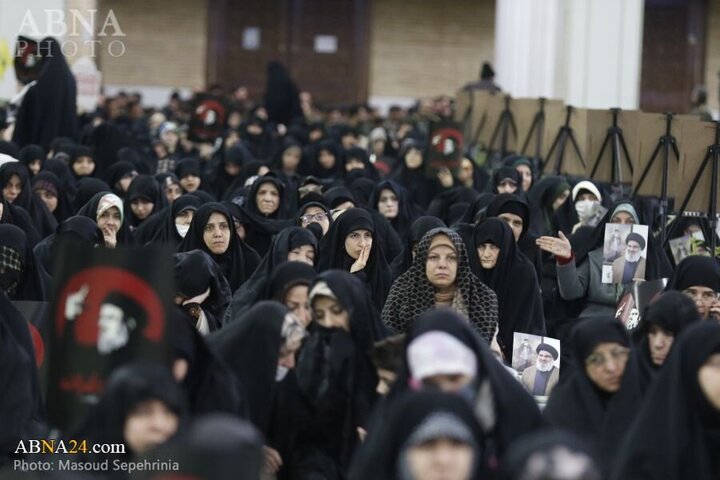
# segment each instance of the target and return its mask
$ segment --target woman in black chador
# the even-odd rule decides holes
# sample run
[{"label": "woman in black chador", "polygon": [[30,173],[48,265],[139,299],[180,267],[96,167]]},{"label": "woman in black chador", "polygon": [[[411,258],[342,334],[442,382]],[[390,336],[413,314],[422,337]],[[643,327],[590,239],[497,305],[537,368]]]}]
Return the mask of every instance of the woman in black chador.
[{"label": "woman in black chador", "polygon": [[340,215],[331,226],[327,235],[321,239],[320,250],[319,271],[334,269],[340,269],[351,273],[362,281],[372,293],[372,297],[378,311],[383,306],[392,282],[392,274],[379,242],[375,238],[376,228],[371,214],[366,210],[359,208],[350,208]]},{"label": "woman in black chador", "polygon": [[300,395],[300,427],[293,469],[298,478],[315,478],[344,479],[353,454],[359,444],[358,428],[365,428],[369,413],[375,402],[378,378],[369,356],[373,343],[384,338],[385,332],[363,283],[346,272],[332,270],[320,274],[310,289],[310,303],[314,313],[314,327],[299,356],[297,373]]},{"label": "woman in black chador", "polygon": [[250,276],[259,263],[259,258],[253,250],[245,245],[235,232],[232,216],[222,204],[216,203],[207,203],[199,208],[193,218],[189,231],[178,248],[179,253],[197,249],[202,250],[209,254],[218,265],[228,281],[233,292],[239,288]]},{"label": "woman in black chador", "polygon": [[648,396],[634,423],[622,444],[616,446],[618,453],[618,461],[613,479],[656,480],[676,480],[683,479],[708,480],[720,478],[720,383],[720,326],[713,322],[702,322],[688,328],[679,338]]},{"label": "woman in black chador", "polygon": [[507,360],[512,358],[514,331],[542,336],[546,333],[541,293],[534,267],[526,257],[518,250],[512,231],[505,221],[495,218],[488,218],[477,225],[474,230],[472,247],[469,253],[471,267],[478,278],[495,292],[498,299],[499,315],[498,324],[499,328],[498,341]]}]

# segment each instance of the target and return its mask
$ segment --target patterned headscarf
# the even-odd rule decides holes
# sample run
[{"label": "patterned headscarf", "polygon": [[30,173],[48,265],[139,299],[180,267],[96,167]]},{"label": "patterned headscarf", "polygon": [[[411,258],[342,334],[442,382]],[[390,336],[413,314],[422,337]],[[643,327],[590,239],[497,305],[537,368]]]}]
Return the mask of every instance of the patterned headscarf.
[{"label": "patterned headscarf", "polygon": [[470,269],[466,247],[460,236],[454,231],[447,228],[436,228],[429,231],[418,244],[416,256],[410,268],[396,280],[392,287],[382,312],[382,319],[386,326],[398,333],[407,332],[415,318],[435,306],[435,291],[426,274],[426,266],[429,248],[434,237],[441,234],[449,237],[458,252],[458,261],[455,285],[455,296],[458,301],[453,301],[453,306],[460,305],[464,307],[461,313],[467,316],[475,329],[489,343],[494,335],[498,318],[498,306],[496,294],[475,276]]},{"label": "patterned headscarf", "polygon": [[114,194],[108,193],[101,198],[98,204],[97,213],[97,219],[106,211],[115,206],[119,211],[120,215],[120,222],[122,223],[124,219],[124,215],[123,202],[118,196]]},{"label": "patterned headscarf", "polygon": [[0,267],[18,272],[22,272],[23,269],[21,256],[19,252],[15,249],[11,247],[2,245],[4,246],[0,246]]}]

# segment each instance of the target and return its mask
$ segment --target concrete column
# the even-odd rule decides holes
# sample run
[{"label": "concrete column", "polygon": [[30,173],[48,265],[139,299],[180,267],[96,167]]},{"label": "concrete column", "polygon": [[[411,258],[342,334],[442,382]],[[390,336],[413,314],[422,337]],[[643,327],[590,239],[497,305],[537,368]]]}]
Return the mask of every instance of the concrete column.
[{"label": "concrete column", "polygon": [[515,97],[540,96],[562,99],[575,106],[590,108],[622,107],[628,109],[638,108],[639,102],[644,0],[498,0],[496,11],[496,67],[498,84]]},{"label": "concrete column", "polygon": [[496,5],[495,46],[495,60],[496,82],[506,91],[517,97],[549,97],[558,98],[561,92],[557,90],[559,72],[558,68],[559,54],[563,52],[560,43],[563,36],[562,6],[563,0],[498,0]]}]

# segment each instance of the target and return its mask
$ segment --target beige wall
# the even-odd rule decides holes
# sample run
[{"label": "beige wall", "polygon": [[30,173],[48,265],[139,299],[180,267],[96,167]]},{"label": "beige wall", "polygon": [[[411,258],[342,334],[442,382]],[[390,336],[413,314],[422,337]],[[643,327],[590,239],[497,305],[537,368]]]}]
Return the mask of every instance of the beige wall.
[{"label": "beige wall", "polygon": [[481,63],[494,57],[495,0],[373,0],[372,5],[370,43],[369,96],[421,97],[442,94],[454,94],[457,89],[469,81],[477,79]]},{"label": "beige wall", "polygon": [[707,28],[708,30],[706,48],[705,84],[708,91],[708,105],[711,110],[717,112],[720,107],[718,97],[719,81],[718,72],[720,72],[720,0],[710,0],[709,5],[709,16],[707,22]]},{"label": "beige wall", "polygon": [[[495,0],[450,0],[446,2],[431,0],[373,0],[370,42],[370,96],[391,96],[414,97],[454,92],[465,83],[476,78],[482,61],[493,59],[494,49]],[[207,34],[207,0],[176,0],[169,4],[167,0],[146,0],[140,2],[117,0],[97,0],[99,18],[105,18],[108,9],[112,8],[122,29],[127,35],[123,40],[127,50],[123,57],[113,58],[102,48],[97,59],[106,84],[175,87],[196,87],[205,85]],[[69,0],[69,3],[81,4],[90,0]]]},{"label": "beige wall", "polygon": [[98,63],[104,77],[103,84],[137,85],[165,87],[205,87],[207,36],[207,0],[148,0],[138,1],[116,0],[97,0],[99,12],[98,16],[104,19],[109,9],[113,10],[121,28],[126,35],[122,40],[126,48],[125,55],[114,58],[104,49],[100,49]]}]

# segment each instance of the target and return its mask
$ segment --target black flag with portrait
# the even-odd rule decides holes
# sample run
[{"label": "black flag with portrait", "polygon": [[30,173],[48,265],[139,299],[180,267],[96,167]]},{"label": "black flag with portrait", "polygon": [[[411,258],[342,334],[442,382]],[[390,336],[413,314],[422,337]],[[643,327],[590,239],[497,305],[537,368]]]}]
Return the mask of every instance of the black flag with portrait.
[{"label": "black flag with portrait", "polygon": [[463,159],[464,138],[461,124],[457,122],[449,120],[443,120],[431,123],[430,133],[428,141],[428,158],[426,174],[431,178],[435,178],[438,170],[442,168],[447,168],[455,175]]},{"label": "black flag with portrait", "polygon": [[197,142],[213,142],[222,135],[225,127],[226,109],[222,102],[215,97],[207,94],[197,94],[193,100],[192,105],[192,112],[189,124],[189,130],[188,135],[191,140]]},{"label": "black flag with portrait", "polygon": [[43,64],[43,57],[41,54],[41,43],[35,40],[21,35],[17,39],[14,60],[14,67],[17,80],[24,86],[34,81],[38,80]]},{"label": "black flag with portrait", "polygon": [[51,423],[61,428],[67,428],[82,416],[87,406],[95,402],[103,389],[105,381],[114,369],[126,363],[140,360],[162,361],[167,358],[166,341],[166,312],[170,310],[173,288],[173,265],[169,254],[155,247],[116,249],[90,249],[77,243],[66,243],[60,247],[56,269],[57,273],[50,321],[48,406]]}]

